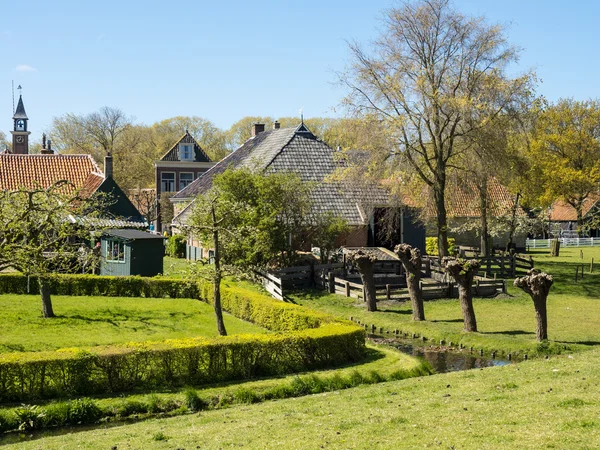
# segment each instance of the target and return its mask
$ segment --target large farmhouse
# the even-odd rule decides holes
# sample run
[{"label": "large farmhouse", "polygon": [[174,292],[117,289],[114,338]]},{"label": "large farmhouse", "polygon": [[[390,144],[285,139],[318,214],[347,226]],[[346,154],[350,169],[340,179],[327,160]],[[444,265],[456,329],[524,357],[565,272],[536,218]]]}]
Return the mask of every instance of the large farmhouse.
[{"label": "large farmhouse", "polygon": [[[315,136],[303,123],[294,128],[279,128],[277,121],[272,130],[265,130],[264,124],[254,124],[252,131],[252,136],[241,146],[193,182],[180,191],[171,198],[175,208],[174,226],[184,226],[192,207],[194,198],[205,193],[211,188],[214,177],[222,173],[227,169],[247,167],[256,170],[297,173],[303,181],[309,181],[315,183],[312,193],[313,207],[316,213],[330,212],[339,217],[343,218],[352,229],[348,235],[340,236],[339,245],[354,246],[378,245],[378,221],[374,219],[381,215],[381,211],[389,206],[389,200],[387,192],[379,186],[371,186],[368,190],[353,188],[341,182],[327,179],[340,165],[335,155],[336,151]],[[424,250],[424,230],[413,223],[410,213],[406,212],[400,225],[399,240],[410,243]],[[190,239],[188,252],[197,257],[207,256],[202,254],[198,243]]]}]

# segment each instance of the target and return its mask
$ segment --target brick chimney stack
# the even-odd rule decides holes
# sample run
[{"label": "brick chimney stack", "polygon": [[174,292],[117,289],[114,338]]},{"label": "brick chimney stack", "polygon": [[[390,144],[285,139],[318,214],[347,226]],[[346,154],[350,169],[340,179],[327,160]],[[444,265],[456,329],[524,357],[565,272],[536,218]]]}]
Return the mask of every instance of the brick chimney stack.
[{"label": "brick chimney stack", "polygon": [[273,124],[273,129],[280,129],[280,122],[279,122],[276,120]]},{"label": "brick chimney stack", "polygon": [[257,123],[256,123],[252,125],[252,137],[254,137],[260,133],[265,131],[265,124]]},{"label": "brick chimney stack", "polygon": [[48,145],[47,147],[46,142],[46,135],[47,134],[43,133],[42,140],[42,145],[41,154],[46,154],[46,155],[55,153],[54,152],[51,148],[51,141],[49,140],[47,141]]}]

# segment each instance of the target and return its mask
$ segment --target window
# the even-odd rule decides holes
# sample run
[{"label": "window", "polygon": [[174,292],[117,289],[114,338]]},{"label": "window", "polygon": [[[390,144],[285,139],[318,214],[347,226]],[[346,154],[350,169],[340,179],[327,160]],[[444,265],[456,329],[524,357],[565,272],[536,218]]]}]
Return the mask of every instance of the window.
[{"label": "window", "polygon": [[110,239],[106,241],[106,260],[114,262],[125,262],[124,242],[119,240],[114,240]]},{"label": "window", "polygon": [[193,173],[180,173],[179,190],[183,189],[193,181]]},{"label": "window", "polygon": [[191,144],[180,144],[180,160],[185,161],[189,161],[194,159],[193,156],[193,145]]},{"label": "window", "polygon": [[161,176],[161,192],[174,192],[175,190],[175,173],[171,172],[166,172],[168,173],[162,173]]}]

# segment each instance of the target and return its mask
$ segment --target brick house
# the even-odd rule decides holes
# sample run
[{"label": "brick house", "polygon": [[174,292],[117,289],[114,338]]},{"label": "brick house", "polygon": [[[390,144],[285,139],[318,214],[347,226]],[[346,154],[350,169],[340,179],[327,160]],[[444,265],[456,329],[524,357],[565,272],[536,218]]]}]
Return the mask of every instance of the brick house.
[{"label": "brick house", "polygon": [[[174,194],[184,189],[215,164],[202,149],[186,129],[185,134],[155,163],[156,185],[156,194],[157,202],[160,202],[161,195],[166,192]],[[160,215],[158,216],[156,229],[161,230]]]},{"label": "brick house", "polygon": [[[206,192],[211,188],[214,177],[222,173],[227,169],[248,167],[259,170],[278,172],[296,172],[303,181],[313,182],[312,199],[313,208],[318,213],[330,212],[344,219],[352,230],[348,235],[340,236],[339,245],[355,247],[379,244],[375,241],[377,223],[374,219],[378,211],[389,206],[388,192],[378,186],[372,186],[365,192],[352,188],[338,181],[330,181],[328,178],[341,164],[335,155],[336,151],[324,142],[320,140],[302,123],[296,128],[280,128],[276,121],[272,130],[265,130],[264,124],[257,124],[253,126],[251,138],[200,177],[169,199],[174,204],[175,214],[173,224],[175,228],[184,226],[192,207],[194,198]],[[402,226],[405,231],[399,234],[404,241],[420,247],[424,250],[424,230],[415,228],[409,214],[405,214]],[[206,256],[200,244],[191,237],[188,243],[188,255],[194,258]]]}]

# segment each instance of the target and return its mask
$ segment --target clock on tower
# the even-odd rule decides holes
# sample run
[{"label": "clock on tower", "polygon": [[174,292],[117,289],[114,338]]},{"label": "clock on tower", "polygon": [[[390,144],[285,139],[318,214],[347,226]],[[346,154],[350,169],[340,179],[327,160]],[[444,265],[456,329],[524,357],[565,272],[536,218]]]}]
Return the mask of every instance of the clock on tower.
[{"label": "clock on tower", "polygon": [[28,118],[26,114],[21,94],[13,117],[14,125],[12,133],[13,137],[12,153],[17,154],[28,154],[28,138],[30,133],[27,129]]}]

